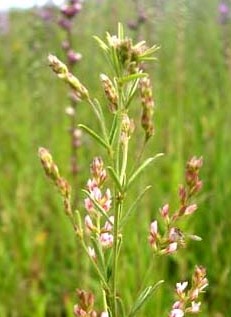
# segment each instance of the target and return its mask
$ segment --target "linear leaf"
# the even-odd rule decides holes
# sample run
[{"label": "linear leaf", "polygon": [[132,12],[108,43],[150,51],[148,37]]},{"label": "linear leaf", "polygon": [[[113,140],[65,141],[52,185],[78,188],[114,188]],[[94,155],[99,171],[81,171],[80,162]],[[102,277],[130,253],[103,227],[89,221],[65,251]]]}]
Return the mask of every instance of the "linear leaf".
[{"label": "linear leaf", "polygon": [[110,174],[110,175],[113,179],[114,180],[117,187],[120,191],[124,190],[122,188],[122,186],[119,179],[116,174],[115,169],[114,171],[113,167],[109,166],[107,168]]},{"label": "linear leaf", "polygon": [[113,224],[108,215],[96,200],[93,199],[91,195],[88,191],[83,189],[82,191],[88,196],[93,203],[94,205],[101,214],[101,215],[105,217],[108,222],[112,225],[113,225]]},{"label": "linear leaf", "polygon": [[149,75],[146,73],[135,73],[137,74],[128,75],[130,76],[125,76],[119,79],[119,83],[122,84],[135,80],[141,78],[146,77]]},{"label": "linear leaf", "polygon": [[163,155],[163,153],[159,153],[153,157],[146,159],[141,165],[133,174],[128,181],[127,186],[127,188],[131,186],[131,185],[134,181],[145,168],[149,165],[157,158]]},{"label": "linear leaf", "polygon": [[128,313],[128,317],[134,317],[137,312],[150,297],[157,288],[160,285],[165,281],[161,280],[155,284],[151,286],[146,287],[141,293],[138,297],[133,305],[133,306],[129,314]]},{"label": "linear leaf", "polygon": [[88,133],[90,135],[100,144],[108,150],[109,148],[108,144],[104,141],[105,140],[94,131],[88,127],[82,124],[78,124],[78,127],[82,129]]},{"label": "linear leaf", "polygon": [[104,51],[108,51],[109,48],[108,47],[99,37],[95,36],[92,37],[97,41],[99,45]]}]

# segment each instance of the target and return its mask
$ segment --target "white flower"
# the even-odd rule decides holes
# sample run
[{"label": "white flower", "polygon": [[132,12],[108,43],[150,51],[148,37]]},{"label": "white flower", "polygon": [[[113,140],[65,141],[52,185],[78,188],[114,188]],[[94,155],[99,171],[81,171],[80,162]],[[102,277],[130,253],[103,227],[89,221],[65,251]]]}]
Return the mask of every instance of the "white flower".
[{"label": "white flower", "polygon": [[169,317],[183,317],[184,315],[184,314],[183,310],[179,309],[173,309],[170,313]]},{"label": "white flower", "polygon": [[192,304],[191,311],[192,313],[196,313],[200,311],[200,308],[201,302],[195,303],[197,302],[192,301],[191,306]]},{"label": "white flower", "polygon": [[176,283],[176,290],[178,294],[182,294],[187,287],[188,286],[188,282],[187,281],[180,283]]}]

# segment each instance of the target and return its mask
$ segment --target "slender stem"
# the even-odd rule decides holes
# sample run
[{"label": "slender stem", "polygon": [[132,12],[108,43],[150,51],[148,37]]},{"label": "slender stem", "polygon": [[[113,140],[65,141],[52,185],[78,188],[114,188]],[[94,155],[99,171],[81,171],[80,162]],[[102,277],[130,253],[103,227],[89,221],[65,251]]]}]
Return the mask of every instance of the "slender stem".
[{"label": "slender stem", "polygon": [[120,183],[123,185],[126,180],[126,172],[128,156],[128,141],[127,137],[124,141],[123,146],[123,151],[122,164],[120,178]]},{"label": "slender stem", "polygon": [[113,247],[113,255],[112,274],[112,301],[113,299],[112,308],[112,315],[113,317],[117,317],[117,307],[116,303],[117,291],[117,274],[118,254],[118,235],[119,219],[120,213],[121,215],[122,203],[119,201],[117,201],[115,210],[114,221],[114,229],[113,236],[114,234]]},{"label": "slender stem", "polygon": [[87,247],[84,240],[83,239],[81,240],[83,248],[86,252],[87,253],[90,260],[93,266],[99,277],[101,282],[102,282],[103,287],[106,292],[106,293],[110,293],[110,290],[106,281],[103,275],[95,261],[90,255],[88,251]]}]

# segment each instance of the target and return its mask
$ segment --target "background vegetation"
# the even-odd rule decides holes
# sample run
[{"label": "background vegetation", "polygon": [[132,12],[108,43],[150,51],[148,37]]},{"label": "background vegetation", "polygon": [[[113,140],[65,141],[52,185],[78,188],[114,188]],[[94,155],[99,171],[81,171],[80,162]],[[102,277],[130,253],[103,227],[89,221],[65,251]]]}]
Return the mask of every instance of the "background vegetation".
[{"label": "background vegetation", "polygon": [[[160,206],[167,202],[174,208],[176,201],[178,184],[183,181],[184,164],[191,155],[204,156],[203,180],[204,189],[199,201],[200,207],[190,223],[186,224],[187,231],[203,237],[202,243],[193,242],[176,257],[157,259],[153,271],[153,280],[166,279],[165,284],[142,312],[141,316],[166,316],[172,301],[173,289],[177,280],[188,279],[196,263],[207,267],[210,284],[201,316],[223,317],[231,315],[230,243],[231,239],[231,184],[230,180],[231,170],[230,132],[231,112],[231,22],[228,15],[224,22],[219,11],[219,2],[215,0],[200,0],[152,1],[141,1],[147,19],[137,31],[126,30],[135,39],[145,39],[149,45],[155,43],[161,47],[158,53],[158,60],[149,71],[153,79],[156,105],[155,125],[156,133],[145,152],[152,154],[163,151],[166,155],[150,168],[148,175],[144,175],[134,189],[134,195],[147,184],[152,184],[151,194],[147,195],[132,221],[134,226],[127,227],[127,243],[124,237],[126,254],[121,261],[121,290],[129,303],[140,284],[149,261],[150,251],[147,244],[148,224],[158,212]],[[31,316],[71,316],[76,287],[92,288],[97,294],[97,286],[93,280],[94,275],[88,269],[88,264],[84,262],[68,221],[64,213],[58,196],[45,178],[37,156],[37,148],[42,145],[50,149],[63,174],[71,179],[69,168],[70,148],[68,130],[69,121],[64,111],[68,103],[66,87],[56,79],[47,65],[47,53],[53,53],[62,59],[64,55],[60,46],[64,34],[56,24],[59,10],[53,9],[51,20],[44,21],[35,9],[25,12],[10,12],[10,31],[0,35],[0,164],[1,168],[0,207],[0,316],[26,317]],[[98,79],[101,72],[108,72],[106,62],[92,37],[94,34],[103,37],[106,31],[115,34],[118,20],[126,24],[135,19],[137,14],[133,0],[101,1],[87,0],[76,21],[74,42],[76,49],[83,54],[83,59],[76,68],[75,73],[94,95],[105,102]],[[83,187],[88,177],[89,165],[93,156],[100,154],[99,150],[88,136],[84,135],[79,157],[81,174],[79,182]],[[95,121],[89,108],[84,104],[79,104],[79,121],[93,125]],[[134,117],[140,117],[140,104],[133,104]],[[138,140],[134,145],[134,154],[139,146]],[[142,132],[138,126],[138,134]]]}]

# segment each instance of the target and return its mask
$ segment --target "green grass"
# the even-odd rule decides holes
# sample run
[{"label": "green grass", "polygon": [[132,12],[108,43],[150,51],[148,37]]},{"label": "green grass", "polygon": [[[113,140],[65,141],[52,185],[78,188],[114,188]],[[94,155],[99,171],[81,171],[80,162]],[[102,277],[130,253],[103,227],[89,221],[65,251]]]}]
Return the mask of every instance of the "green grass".
[{"label": "green grass", "polygon": [[[150,142],[145,154],[153,154],[164,151],[165,156],[157,161],[140,180],[133,190],[134,197],[147,183],[152,185],[150,195],[146,195],[130,225],[126,227],[124,242],[125,255],[121,260],[121,291],[129,304],[139,287],[149,263],[150,250],[147,244],[148,223],[156,217],[159,207],[169,201],[173,209],[177,202],[177,185],[182,182],[185,162],[192,155],[204,155],[203,177],[204,185],[203,194],[199,197],[200,209],[186,226],[187,230],[203,237],[202,243],[193,242],[176,257],[157,259],[151,276],[152,280],[166,279],[166,283],[156,294],[139,316],[166,316],[171,303],[174,285],[180,279],[187,279],[196,263],[206,265],[210,284],[201,316],[206,317],[230,316],[231,312],[230,244],[231,174],[230,130],[231,112],[231,70],[228,66],[227,54],[231,29],[231,21],[226,25],[219,25],[216,0],[193,1],[168,1],[162,10],[159,1],[154,2],[146,0],[144,4],[150,18],[140,31],[141,36],[150,44],[154,42],[159,45],[158,60],[150,71],[154,82],[154,94],[156,102],[156,135]],[[98,286],[93,280],[94,274],[87,269],[87,263],[79,263],[78,259],[80,252],[67,219],[63,212],[59,198],[45,178],[37,156],[37,148],[42,145],[50,149],[63,174],[69,177],[69,156],[68,119],[63,111],[67,105],[66,88],[51,72],[47,64],[46,57],[49,51],[63,57],[59,44],[65,34],[52,24],[45,25],[30,13],[13,12],[11,16],[11,32],[3,40],[0,56],[0,164],[1,168],[0,213],[0,274],[1,278],[0,297],[0,316],[39,316],[72,316],[72,306],[75,301],[74,289],[80,286],[89,287],[97,292]],[[98,78],[101,72],[108,72],[106,63],[91,35],[103,36],[106,31],[115,32],[118,21],[126,22],[135,16],[132,1],[104,2],[97,4],[93,0],[86,3],[76,22],[75,48],[83,54],[83,59],[76,69],[77,75],[95,96],[104,101]],[[84,136],[84,144],[80,152],[79,161],[81,168],[80,184],[84,185],[88,177],[89,164],[93,156],[99,155],[101,151],[88,136]],[[79,108],[79,120],[90,125],[95,121],[91,112],[83,103]],[[139,114],[138,101],[134,106],[133,114],[136,118]],[[84,266],[87,274],[82,274],[80,264]],[[136,36],[132,31],[128,31],[132,36]],[[138,126],[138,135],[142,133]],[[134,147],[140,144],[136,141]]]}]

